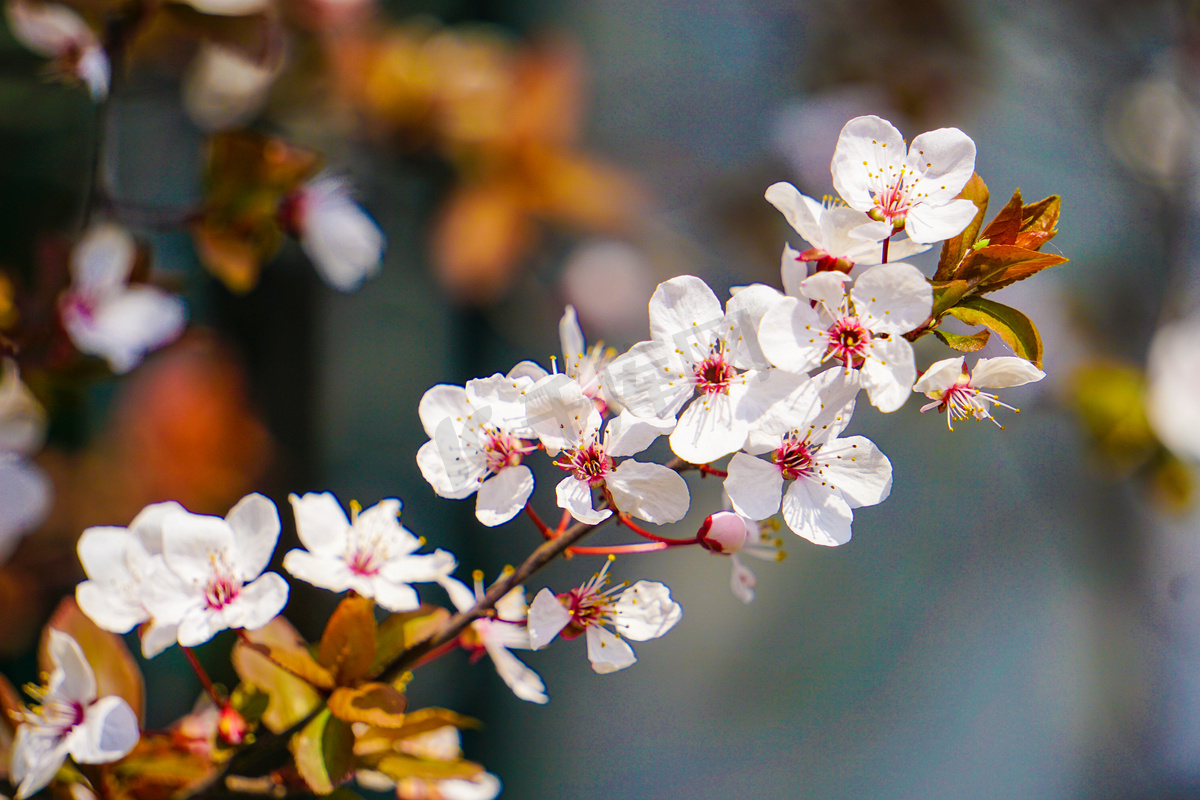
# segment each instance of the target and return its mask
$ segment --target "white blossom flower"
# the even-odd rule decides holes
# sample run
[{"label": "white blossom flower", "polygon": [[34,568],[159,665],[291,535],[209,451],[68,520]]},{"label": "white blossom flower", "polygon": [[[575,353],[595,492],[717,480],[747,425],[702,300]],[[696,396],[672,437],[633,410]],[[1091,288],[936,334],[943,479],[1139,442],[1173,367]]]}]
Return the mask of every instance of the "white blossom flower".
[{"label": "white blossom flower", "polygon": [[42,56],[54,59],[57,72],[85,83],[96,102],[107,97],[111,74],[109,60],[96,34],[76,11],[62,4],[9,0],[6,5],[9,26],[15,38],[26,47]]},{"label": "white blossom flower", "polygon": [[343,292],[354,291],[368,278],[378,274],[381,269],[385,238],[379,227],[352,198],[350,187],[344,179],[330,175],[322,175],[301,186],[285,200],[281,212],[286,227],[297,235],[304,250],[323,279],[330,285]]},{"label": "white blossom flower", "polygon": [[[856,388],[853,379],[840,370],[826,370],[800,389],[785,412],[770,416],[751,436],[747,449],[758,454],[770,454],[766,460],[746,452],[736,453],[729,463],[724,487],[736,512],[752,520],[765,520],[781,510],[785,522],[794,533],[820,545],[840,545],[850,540],[854,508],[878,504],[891,493],[892,465],[873,443],[861,436],[838,438],[851,416]],[[785,494],[783,484],[792,481]]]},{"label": "white blossom flower", "polygon": [[973,174],[976,150],[973,140],[957,128],[944,128],[918,135],[907,149],[901,134],[892,124],[876,116],[862,116],[849,121],[840,134],[831,165],[834,186],[848,206],[869,215],[872,220],[853,230],[852,236],[873,242],[880,242],[903,229],[916,244],[932,243],[960,233],[975,216],[977,209],[972,200],[956,199]]},{"label": "white blossom flower", "polygon": [[[252,59],[236,49],[214,41],[201,39],[195,56],[188,68],[182,84],[183,104],[189,115],[198,126],[207,131],[227,130],[248,123],[265,103],[271,86],[283,67],[284,61],[281,52],[268,53],[266,59]],[[277,47],[268,50],[282,51]]]},{"label": "white blossom flower", "polygon": [[18,786],[15,800],[22,800],[48,785],[68,756],[82,764],[101,764],[119,760],[136,745],[140,735],[136,715],[125,700],[117,696],[98,697],[95,675],[76,641],[67,634],[52,628],[48,632],[48,652],[53,668],[45,690],[37,692],[40,705],[22,714],[12,747],[11,778]]},{"label": "white blossom flower", "polygon": [[80,352],[105,358],[114,372],[125,373],[139,364],[145,354],[177,338],[183,330],[186,320],[186,309],[180,299],[154,286],[127,284],[136,258],[136,244],[127,230],[110,223],[97,223],[88,230],[72,252],[70,265],[73,283],[60,300],[60,312],[65,329]]},{"label": "white blossom flower", "polygon": [[421,602],[411,583],[440,581],[457,567],[453,555],[440,549],[431,554],[415,554],[423,542],[398,523],[402,503],[397,499],[386,499],[360,513],[354,503],[349,520],[333,494],[326,492],[288,496],[295,514],[298,537],[307,550],[293,549],[284,556],[283,566],[289,573],[311,584],[336,592],[351,590],[362,596],[374,598],[378,604],[393,612],[415,610]]},{"label": "white blossom flower", "polygon": [[[495,617],[477,617],[460,637],[460,643],[472,652],[473,659],[484,653],[490,657],[499,675],[519,699],[541,704],[548,702],[544,684],[538,675],[511,653],[509,649],[531,649],[530,636],[526,624],[528,610],[523,587],[515,587],[495,603]],[[471,609],[485,594],[482,582],[483,573],[477,570],[474,574],[474,591],[453,577],[444,577],[438,581],[446,590],[456,609],[461,612]]]},{"label": "white blossom flower", "polygon": [[668,587],[658,582],[639,581],[631,586],[623,584],[605,590],[608,569],[613,559],[611,555],[602,569],[583,585],[557,597],[547,588],[538,593],[529,609],[528,625],[533,649],[541,649],[561,633],[564,638],[574,638],[582,633],[586,635],[588,657],[596,673],[605,674],[626,668],[637,660],[626,640],[644,641],[662,636],[682,618],[682,608],[671,599]]},{"label": "white blossom flower", "polygon": [[274,572],[262,574],[272,555],[280,532],[280,520],[274,504],[261,494],[251,494],[239,501],[224,519],[177,510],[166,512],[161,519],[164,563],[178,581],[154,581],[144,584],[146,606],[156,621],[178,624],[178,644],[189,648],[203,643],[222,630],[233,628],[255,629],[263,626],[278,614],[287,602],[288,584]]},{"label": "white blossom flower", "polygon": [[[788,222],[810,246],[809,250],[793,255],[798,261],[817,261],[817,270],[838,270],[854,275],[854,266],[870,266],[880,264],[883,250],[877,242],[864,240],[851,235],[851,231],[872,222],[871,218],[861,211],[833,201],[819,202],[802,194],[790,183],[780,182],[767,187],[765,198],[786,217]],[[914,243],[909,237],[892,243],[889,250],[889,258],[897,261],[928,250],[931,245]],[[785,283],[785,291],[790,287]]]},{"label": "white blossom flower", "polygon": [[534,384],[533,378],[513,372],[506,376],[497,375],[469,381],[465,387],[438,385],[428,390],[421,399],[418,410],[425,432],[431,439],[418,450],[417,461],[422,474],[439,496],[461,500],[477,492],[476,516],[485,526],[494,527],[509,521],[522,510],[534,488],[533,473],[521,461],[536,448],[535,434],[526,421],[525,394]]},{"label": "white blossom flower", "polygon": [[860,382],[873,404],[883,412],[895,411],[904,404],[917,376],[912,346],[901,336],[927,321],[932,309],[932,286],[916,268],[904,263],[891,263],[869,268],[856,279],[847,293],[848,276],[839,272],[819,272],[801,282],[801,298],[786,297],[773,304],[763,316],[758,339],[763,352],[773,365],[792,373],[805,373],[832,358],[841,361],[847,370],[861,370]]},{"label": "white blossom flower", "polygon": [[77,585],[75,596],[80,609],[100,628],[115,633],[126,633],[141,623],[149,623],[141,633],[141,643],[144,656],[150,659],[177,641],[177,624],[154,618],[147,604],[147,595],[154,583],[168,585],[180,592],[183,588],[177,576],[168,569],[163,558],[163,518],[169,514],[188,513],[176,502],[151,504],[137,515],[127,528],[107,526],[87,528],[77,543],[77,553],[88,579]]},{"label": "white blossom flower", "polygon": [[[752,422],[760,416],[770,390],[770,369],[758,348],[757,334],[763,314],[780,296],[776,290],[760,285],[746,287],[731,298],[724,311],[710,288],[698,278],[684,275],[660,284],[648,304],[652,340],[639,343],[611,363],[606,372],[605,382],[615,397],[632,413],[639,417],[672,420],[683,410],[670,439],[672,449],[681,458],[693,463],[707,463],[741,448]],[[683,408],[695,396],[695,401]]]},{"label": "white blossom flower", "polygon": [[16,363],[10,359],[0,359],[0,565],[5,563],[23,536],[41,523],[49,510],[52,492],[50,483],[43,472],[25,458],[41,447],[45,429],[45,412],[20,379]]},{"label": "white blossom flower", "polygon": [[934,409],[947,413],[947,424],[951,431],[953,421],[974,417],[979,420],[990,419],[998,426],[1004,428],[991,415],[990,406],[994,405],[1020,412],[1016,408],[1000,401],[995,394],[979,391],[984,388],[1005,388],[1019,386],[1038,381],[1045,377],[1045,373],[1025,359],[1014,357],[980,358],[973,369],[967,369],[962,356],[939,361],[932,365],[914,385],[913,391],[923,393],[934,401],[922,407],[922,412]]},{"label": "white blossom flower", "polygon": [[1162,443],[1176,454],[1200,461],[1200,415],[1197,411],[1197,399],[1200,395],[1200,314],[1163,326],[1155,335],[1150,346],[1147,363],[1146,411],[1149,422]]},{"label": "white blossom flower", "polygon": [[748,555],[764,560],[778,562],[786,557],[782,538],[775,536],[780,526],[775,518],[759,521],[752,520],[732,511],[721,511],[709,516],[698,533],[701,546],[713,553],[730,555],[732,567],[730,587],[733,594],[744,603],[749,604],[755,599],[756,576],[741,560],[740,555]]}]

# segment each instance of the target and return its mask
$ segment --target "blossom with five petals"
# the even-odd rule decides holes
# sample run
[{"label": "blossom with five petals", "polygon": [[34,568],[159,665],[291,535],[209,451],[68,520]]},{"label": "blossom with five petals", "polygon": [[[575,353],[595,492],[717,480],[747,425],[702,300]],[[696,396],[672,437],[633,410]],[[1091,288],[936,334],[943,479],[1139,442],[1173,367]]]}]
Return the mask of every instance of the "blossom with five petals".
[{"label": "blossom with five petals", "polygon": [[[541,704],[548,702],[544,684],[538,675],[511,653],[510,649],[531,649],[530,635],[526,625],[528,610],[523,587],[517,586],[495,602],[495,616],[482,616],[475,619],[460,637],[461,646],[472,651],[472,660],[485,653],[490,657],[500,677],[519,699]],[[483,573],[477,570],[474,574],[474,591],[453,577],[440,578],[439,582],[446,590],[455,608],[461,612],[471,609],[484,597]]]},{"label": "blossom with five petals", "polygon": [[834,186],[849,207],[867,214],[871,219],[853,230],[850,235],[871,242],[880,242],[903,229],[915,244],[925,244],[943,240],[960,233],[975,216],[977,209],[972,201],[957,197],[974,173],[976,149],[973,141],[958,128],[944,128],[918,135],[907,149],[901,133],[890,123],[876,116],[861,116],[849,121],[841,131],[831,165]]},{"label": "blossom with five petals", "polygon": [[515,370],[507,376],[497,375],[469,381],[466,386],[436,385],[424,394],[419,404],[418,413],[425,431],[430,438],[418,451],[417,462],[423,476],[439,496],[451,499],[463,499],[477,492],[476,516],[485,526],[494,527],[509,521],[521,511],[534,488],[533,473],[521,461],[536,448],[535,436],[526,419],[525,395],[535,382],[532,378]]},{"label": "blossom with five petals", "polygon": [[[764,520],[782,510],[784,521],[793,532],[819,545],[840,545],[850,540],[854,508],[878,504],[889,496],[892,480],[892,465],[873,443],[861,436],[839,438],[851,416],[857,388],[852,377],[837,369],[825,371],[800,388],[785,412],[770,417],[753,432],[745,452],[736,453],[730,461],[724,487],[736,512],[752,520]],[[789,480],[791,484],[784,493],[784,484]],[[755,457],[769,454],[769,460]]]},{"label": "blossom with five petals", "polygon": [[73,282],[59,303],[63,324],[72,341],[81,352],[105,358],[115,373],[127,372],[139,364],[146,353],[162,346],[178,337],[186,324],[186,309],[180,299],[156,287],[147,285],[129,285],[128,280],[136,259],[136,244],[127,230],[111,223],[97,223],[86,232],[71,254],[70,266]]},{"label": "blossom with five petals", "polygon": [[639,581],[631,586],[623,584],[605,590],[608,568],[613,560],[611,556],[602,569],[583,585],[557,597],[547,587],[538,593],[529,609],[528,624],[533,650],[544,647],[561,633],[566,638],[574,638],[582,633],[586,635],[588,658],[596,673],[605,674],[626,668],[637,660],[626,640],[644,641],[662,636],[682,618],[682,608],[671,599],[668,587],[658,582]]},{"label": "blossom with five petals", "polygon": [[113,695],[98,698],[95,674],[76,641],[66,633],[52,628],[48,631],[47,649],[53,668],[44,691],[38,691],[39,705],[23,714],[12,745],[11,762],[11,778],[17,785],[16,800],[22,800],[48,785],[68,756],[82,764],[100,764],[115,761],[123,757],[137,744],[140,735],[136,714],[123,698]]},{"label": "blossom with five petals", "polygon": [[289,573],[311,584],[336,592],[351,590],[362,596],[374,598],[379,605],[394,612],[415,610],[421,602],[411,583],[440,581],[457,567],[453,555],[440,549],[431,554],[414,554],[423,542],[398,523],[402,503],[397,499],[386,499],[360,513],[354,504],[349,520],[332,493],[324,492],[289,496],[296,520],[298,537],[307,550],[293,549],[284,556],[283,566]]},{"label": "blossom with five petals", "polygon": [[951,431],[953,421],[974,417],[979,420],[990,419],[998,426],[1004,428],[991,415],[989,406],[994,405],[1016,411],[1020,410],[998,400],[995,394],[979,391],[984,388],[1005,388],[1019,386],[1041,380],[1046,374],[1024,358],[1012,357],[982,358],[978,360],[973,370],[966,367],[962,356],[939,361],[932,365],[914,385],[913,391],[925,394],[934,401],[922,407],[922,412],[934,409],[947,413],[947,424]]},{"label": "blossom with five petals", "polygon": [[849,276],[839,272],[820,272],[804,280],[800,286],[801,297],[783,297],[764,314],[758,338],[764,355],[776,366],[791,373],[803,374],[832,358],[841,361],[847,371],[861,370],[860,382],[875,407],[884,412],[896,411],[905,403],[917,375],[912,347],[902,336],[927,321],[932,309],[932,288],[917,268],[901,263],[891,263],[870,268],[857,277],[848,292]]},{"label": "blossom with five petals", "polygon": [[155,580],[143,584],[146,606],[157,623],[178,624],[177,639],[180,646],[191,647],[203,643],[223,629],[256,629],[266,624],[282,610],[288,599],[288,583],[274,572],[262,574],[271,559],[280,531],[280,521],[275,505],[267,498],[255,492],[239,501],[225,518],[194,514],[181,510],[168,511],[161,517],[163,558],[166,567],[179,580],[172,582]]}]

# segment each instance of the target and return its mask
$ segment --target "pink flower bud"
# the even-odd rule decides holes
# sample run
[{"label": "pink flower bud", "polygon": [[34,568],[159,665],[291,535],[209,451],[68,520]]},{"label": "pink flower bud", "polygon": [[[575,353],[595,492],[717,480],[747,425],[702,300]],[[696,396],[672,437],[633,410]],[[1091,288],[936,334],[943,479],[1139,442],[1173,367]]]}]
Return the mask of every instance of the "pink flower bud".
[{"label": "pink flower bud", "polygon": [[738,514],[728,511],[723,511],[711,515],[706,519],[698,532],[699,543],[711,552],[723,554],[730,554],[741,550],[746,543],[748,536],[745,520]]},{"label": "pink flower bud", "polygon": [[222,743],[229,745],[240,745],[245,738],[247,731],[247,723],[244,717],[235,709],[228,705],[221,709],[218,724],[218,735]]}]

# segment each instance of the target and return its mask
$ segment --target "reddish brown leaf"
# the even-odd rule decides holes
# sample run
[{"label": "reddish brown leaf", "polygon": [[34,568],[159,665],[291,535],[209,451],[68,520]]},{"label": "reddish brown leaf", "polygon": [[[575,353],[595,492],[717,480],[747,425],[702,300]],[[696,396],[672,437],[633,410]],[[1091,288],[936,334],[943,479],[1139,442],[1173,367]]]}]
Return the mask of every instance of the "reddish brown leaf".
[{"label": "reddish brown leaf", "polygon": [[989,194],[986,184],[976,172],[967,183],[959,197],[972,200],[976,205],[978,210],[973,220],[960,234],[945,241],[933,281],[946,281],[951,279],[964,256],[968,253],[976,240],[988,207]]}]

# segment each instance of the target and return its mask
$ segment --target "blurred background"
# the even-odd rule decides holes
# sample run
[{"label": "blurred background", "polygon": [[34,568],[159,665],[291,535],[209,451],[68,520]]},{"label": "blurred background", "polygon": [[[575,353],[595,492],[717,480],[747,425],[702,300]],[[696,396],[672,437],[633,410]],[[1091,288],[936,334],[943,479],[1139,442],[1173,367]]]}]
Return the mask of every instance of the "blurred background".
[{"label": "blurred background", "polygon": [[[745,606],[729,592],[729,561],[696,549],[617,559],[616,578],[663,580],[685,611],[671,635],[637,647],[638,665],[614,675],[594,675],[578,641],[527,656],[553,699],[544,708],[516,700],[485,663],[471,668],[457,652],[417,674],[412,697],[484,719],[485,729],[465,735],[465,753],[501,777],[508,798],[1037,798],[1200,797],[1200,512],[1188,491],[1195,465],[1161,463],[1137,401],[1146,351],[1157,326],[1195,310],[1200,272],[1196,168],[1200,161],[1200,7],[1195,2],[870,0],[630,2],[267,0],[236,19],[209,0],[141,35],[100,114],[84,89],[44,80],[45,61],[0,29],[0,330],[20,333],[23,377],[48,413],[46,445],[33,459],[53,486],[53,500],[0,569],[0,666],[15,684],[33,678],[35,636],[56,602],[82,578],[73,543],[87,525],[126,525],[146,503],[174,498],[195,512],[222,514],[247,491],[264,491],[280,504],[286,532],[278,554],[295,544],[286,494],[330,489],[343,501],[402,497],[404,525],[491,577],[538,545],[539,533],[523,519],[485,531],[466,503],[437,499],[416,468],[418,400],[428,387],[506,371],[526,357],[549,367],[564,304],[576,306],[586,337],[622,348],[647,337],[646,303],[657,282],[684,273],[702,276],[719,292],[754,281],[777,285],[781,245],[804,246],[762,195],[768,184],[786,179],[814,198],[833,193],[828,166],[839,129],[852,116],[877,113],[911,136],[951,125],[973,136],[995,210],[1018,187],[1028,201],[1062,195],[1060,233],[1050,246],[1071,262],[1001,292],[1042,329],[1047,380],[1003,396],[1023,411],[998,428],[919,415],[917,401],[886,417],[863,403],[852,425],[891,457],[895,488],[885,504],[858,512],[852,542],[823,550],[785,532],[787,561],[758,565],[758,598]],[[186,210],[202,206],[216,179],[211,136],[244,127],[288,141],[348,178],[389,241],[382,272],[348,295],[324,285],[294,241],[273,242],[246,259],[231,258]],[[53,312],[100,150],[105,184],[151,256],[156,281],[186,297],[189,332],[120,379],[65,344]],[[160,726],[189,709],[200,688],[175,650],[148,663],[150,722]],[[316,637],[336,598],[297,584],[287,614],[305,635]],[[689,536],[721,502],[719,481],[690,476],[694,511],[668,535]],[[529,587],[565,589],[600,566],[584,557],[553,566]],[[217,676],[231,683],[224,637],[200,649]],[[922,367],[948,354],[926,338],[916,356]],[[552,467],[534,500],[550,515]],[[99,1],[76,7],[97,21],[114,7]],[[913,260],[931,274],[937,250]]]}]

